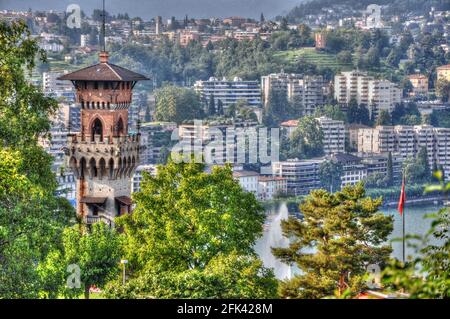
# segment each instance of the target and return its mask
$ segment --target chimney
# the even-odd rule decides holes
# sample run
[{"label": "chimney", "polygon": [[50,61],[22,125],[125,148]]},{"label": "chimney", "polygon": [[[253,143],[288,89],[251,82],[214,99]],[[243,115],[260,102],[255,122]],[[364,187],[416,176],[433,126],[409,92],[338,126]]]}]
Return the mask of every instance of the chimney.
[{"label": "chimney", "polygon": [[104,51],[101,51],[99,54],[99,59],[100,63],[107,63],[108,61],[109,56],[108,52]]}]

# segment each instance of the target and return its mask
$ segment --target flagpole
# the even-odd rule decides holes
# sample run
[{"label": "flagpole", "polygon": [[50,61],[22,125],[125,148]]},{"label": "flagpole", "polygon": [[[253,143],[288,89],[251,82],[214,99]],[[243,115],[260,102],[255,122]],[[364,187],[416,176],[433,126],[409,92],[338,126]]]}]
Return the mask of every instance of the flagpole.
[{"label": "flagpole", "polygon": [[402,242],[403,250],[402,248],[403,256],[403,263],[405,263],[405,210],[403,210],[402,217]]}]

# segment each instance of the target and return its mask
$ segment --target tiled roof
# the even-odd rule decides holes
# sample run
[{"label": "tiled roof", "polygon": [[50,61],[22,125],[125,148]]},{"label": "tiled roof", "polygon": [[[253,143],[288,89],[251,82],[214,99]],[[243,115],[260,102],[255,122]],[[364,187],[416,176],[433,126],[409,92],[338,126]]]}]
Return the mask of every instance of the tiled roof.
[{"label": "tiled roof", "polygon": [[290,120],[286,121],[282,123],[281,122],[281,126],[295,127],[298,126],[298,122],[300,121],[297,120]]},{"label": "tiled roof", "polygon": [[100,63],[63,75],[57,79],[59,80],[84,81],[133,81],[148,80],[148,78],[142,75],[121,67],[107,62],[105,63]]}]

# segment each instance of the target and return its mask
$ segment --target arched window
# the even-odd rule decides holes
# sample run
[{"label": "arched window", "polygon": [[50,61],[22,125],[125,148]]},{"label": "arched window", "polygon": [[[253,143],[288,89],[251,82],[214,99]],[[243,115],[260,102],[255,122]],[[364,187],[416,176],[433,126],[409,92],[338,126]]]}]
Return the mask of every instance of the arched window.
[{"label": "arched window", "polygon": [[111,158],[109,161],[109,175],[110,179],[113,179],[114,177],[114,160]]},{"label": "arched window", "polygon": [[106,177],[106,162],[104,158],[101,158],[99,162],[99,178],[102,179],[105,175]]},{"label": "arched window", "polygon": [[80,178],[83,179],[85,178],[86,168],[86,161],[84,157],[82,159],[81,157],[80,164]]},{"label": "arched window", "polygon": [[94,158],[91,158],[90,162],[89,160],[90,172],[90,176],[91,178],[96,177],[98,176],[96,164],[96,162]]},{"label": "arched window", "polygon": [[100,141],[103,141],[103,129],[102,122],[98,118],[93,122],[91,130],[91,141],[95,141],[95,136],[98,135],[100,136]]}]

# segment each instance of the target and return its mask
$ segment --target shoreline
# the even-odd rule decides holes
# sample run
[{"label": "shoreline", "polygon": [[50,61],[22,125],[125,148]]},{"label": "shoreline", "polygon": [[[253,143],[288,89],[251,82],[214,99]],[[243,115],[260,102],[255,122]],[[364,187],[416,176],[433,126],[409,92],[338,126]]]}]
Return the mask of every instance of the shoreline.
[{"label": "shoreline", "polygon": [[[407,198],[406,202],[406,206],[413,204],[416,206],[431,204],[441,205],[444,206],[444,202],[446,199],[446,195],[434,195],[432,196],[415,196]],[[300,204],[304,197],[288,197],[284,198],[281,198],[264,201],[259,202],[265,207],[273,205],[277,205],[282,203],[291,204],[296,204],[296,205]],[[383,207],[390,208],[398,206],[398,200],[383,200],[383,204],[380,206]]]}]

